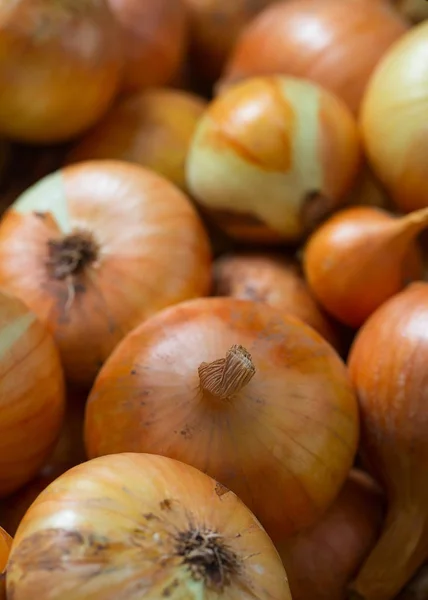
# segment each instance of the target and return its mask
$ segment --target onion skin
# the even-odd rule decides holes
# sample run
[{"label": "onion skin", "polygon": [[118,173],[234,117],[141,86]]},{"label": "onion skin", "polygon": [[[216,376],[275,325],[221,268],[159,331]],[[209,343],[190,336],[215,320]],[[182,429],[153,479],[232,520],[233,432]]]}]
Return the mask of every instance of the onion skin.
[{"label": "onion skin", "polygon": [[389,49],[380,62],[368,86],[361,112],[361,128],[366,152],[373,169],[388,190],[394,203],[400,210],[407,212],[428,206],[428,190],[426,184],[426,174],[428,167],[428,132],[420,125],[428,111],[428,46],[426,42],[428,34],[428,20],[412,29]]},{"label": "onion skin", "polygon": [[415,240],[417,236],[428,224],[428,208],[401,218],[375,207],[361,206],[348,208],[337,213],[319,227],[309,239],[305,249],[303,262],[306,278],[316,298],[327,311],[342,323],[355,328],[361,326],[366,320],[381,304],[400,291],[412,280],[422,279],[424,271],[422,257]]},{"label": "onion skin", "polygon": [[[0,286],[25,300],[52,332],[58,345],[68,381],[90,386],[100,366],[123,336],[141,321],[166,306],[208,293],[210,282],[210,252],[208,239],[196,212],[185,195],[164,179],[140,166],[118,161],[91,161],[66,167],[46,178],[25,193],[8,211],[0,224]],[[83,230],[95,239],[95,259],[78,272],[62,279],[47,265],[50,240],[58,240],[61,245],[73,232]]]},{"label": "onion skin", "polygon": [[388,509],[382,535],[352,585],[353,597],[368,600],[392,600],[409,581],[428,556],[428,491],[424,476],[428,459],[428,424],[426,370],[428,347],[427,327],[428,315],[428,283],[415,283],[386,303],[374,313],[357,335],[349,357],[349,369],[359,400],[362,429],[361,449],[365,462],[385,490],[388,502]]},{"label": "onion skin", "polygon": [[[54,482],[39,497],[30,509],[17,532],[11,551],[7,575],[7,592],[13,591],[14,600],[28,600],[32,594],[51,600],[84,600],[90,592],[91,600],[140,600],[203,598],[234,600],[291,600],[286,575],[274,546],[256,519],[234,494],[204,474],[189,466],[161,456],[124,454],[103,457],[76,467]],[[205,539],[208,547],[217,549],[216,563],[201,545],[201,538]],[[194,553],[200,551],[198,563],[192,561],[192,547]]]},{"label": "onion skin", "polygon": [[335,348],[339,350],[341,346],[338,334],[333,324],[318,305],[313,296],[298,266],[294,261],[284,258],[278,254],[256,253],[243,253],[221,256],[214,264],[214,296],[229,296],[245,300],[263,302],[283,312],[288,313],[302,320],[314,329]]},{"label": "onion skin", "polygon": [[0,85],[2,92],[0,99],[0,133],[18,141],[41,144],[62,142],[73,138],[92,126],[108,109],[116,94],[120,82],[122,62],[116,24],[104,1],[94,0],[81,0],[78,5],[72,0],[17,0],[12,3],[8,2],[0,9]]},{"label": "onion skin", "polygon": [[0,600],[6,600],[5,577],[4,572],[12,543],[12,538],[0,526]]},{"label": "onion skin", "polygon": [[43,465],[52,451],[59,435],[64,414],[65,400],[64,379],[58,353],[51,336],[45,328],[21,301],[1,293],[0,298],[0,425],[0,498],[10,494],[32,479]]},{"label": "onion skin", "polygon": [[394,41],[407,31],[408,25],[387,3],[370,0],[348,0],[344,1],[330,0],[291,0],[272,4],[248,25],[238,41],[227,65],[219,87],[251,77],[275,74],[289,75],[308,79],[329,90],[342,99],[353,112],[357,114],[368,81],[378,61]]},{"label": "onion skin", "polygon": [[327,91],[307,81],[283,77],[267,77],[253,79],[232,87],[211,103],[198,125],[189,152],[187,164],[187,183],[191,194],[212,216],[227,233],[236,239],[264,243],[283,241],[298,242],[327,214],[338,206],[351,187],[358,170],[360,157],[358,134],[355,121],[345,105]]},{"label": "onion skin", "polygon": [[[134,330],[115,350],[101,371],[88,398],[85,422],[86,449],[89,457],[126,451],[160,454],[191,464],[212,476],[235,492],[259,518],[271,537],[290,535],[315,521],[333,500],[345,480],[354,457],[358,435],[358,419],[356,402],[344,365],[334,350],[314,330],[303,323],[264,304],[228,298],[210,298],[190,301],[164,311]],[[226,371],[221,378],[228,390],[224,396],[217,388],[207,386],[207,374],[220,359],[229,357],[236,343],[250,350],[251,358],[245,360],[251,380],[233,391],[228,386],[238,381]],[[242,375],[242,370],[237,368],[233,375]]]},{"label": "onion skin", "polygon": [[188,93],[166,88],[146,90],[125,98],[94,128],[73,148],[67,160],[69,163],[95,159],[114,159],[137,163],[157,172],[185,191],[185,163],[189,145],[198,121],[205,109],[206,103],[203,99]]},{"label": "onion skin", "polygon": [[149,86],[161,86],[170,83],[179,73],[181,64],[184,59],[187,46],[187,16],[183,0],[116,0],[107,0],[116,19],[121,29],[125,59],[124,76],[122,85],[124,92],[133,92]]},{"label": "onion skin", "polygon": [[392,2],[397,9],[407,18],[411,19],[412,22],[417,23],[422,21],[428,18],[428,5],[424,2],[420,2],[420,0],[392,0]]}]

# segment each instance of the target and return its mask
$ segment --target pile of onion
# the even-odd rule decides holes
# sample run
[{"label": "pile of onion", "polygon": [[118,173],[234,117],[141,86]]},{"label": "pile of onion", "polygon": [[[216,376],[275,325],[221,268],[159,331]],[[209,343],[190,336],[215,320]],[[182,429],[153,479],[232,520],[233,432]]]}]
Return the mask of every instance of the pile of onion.
[{"label": "pile of onion", "polygon": [[408,24],[387,2],[375,0],[285,0],[267,8],[249,24],[242,34],[226,67],[219,87],[250,77],[279,73],[310,79],[338,95],[354,113],[358,111],[367,83],[378,61],[393,42],[407,30]]},{"label": "pile of onion", "polygon": [[331,93],[310,82],[288,77],[267,77],[253,79],[231,87],[211,103],[198,124],[189,152],[187,163],[187,182],[190,192],[228,234],[235,238],[256,242],[298,241],[324,217],[338,206],[351,187],[359,166],[359,141],[356,123],[346,106]]},{"label": "pile of onion", "polygon": [[428,349],[428,283],[415,283],[380,307],[365,324],[358,334],[350,353],[349,366],[351,376],[358,395],[362,425],[361,449],[366,464],[385,489],[388,506],[386,519],[381,536],[352,585],[353,597],[364,600],[393,600],[428,557],[428,489],[426,473],[428,461],[428,396],[427,375]]},{"label": "pile of onion", "polygon": [[146,90],[132,95],[119,102],[114,109],[73,148],[68,158],[69,162],[96,159],[115,159],[138,163],[159,173],[183,189],[185,189],[185,163],[189,145],[197,123],[205,108],[205,102],[200,98],[190,93],[165,88]]},{"label": "pile of onion", "polygon": [[184,0],[107,0],[120,27],[124,61],[123,87],[126,92],[135,91],[147,86],[164,85],[170,82],[179,74],[181,66],[187,47],[187,17]]},{"label": "pile of onion", "polygon": [[229,298],[210,298],[190,301],[167,309],[138,327],[122,341],[101,370],[88,399],[85,424],[86,449],[90,458],[118,452],[146,452],[168,456],[192,465],[207,473],[234,491],[255,513],[272,537],[290,535],[316,521],[333,500],[341,487],[353,462],[358,439],[358,417],[356,399],[344,364],[328,343],[306,324],[265,304]]},{"label": "pile of onion", "polygon": [[16,0],[12,2],[2,2],[0,9],[0,89],[0,133],[14,139],[27,142],[44,143],[57,142],[73,138],[91,126],[103,115],[110,105],[120,84],[121,68],[122,63],[117,25],[105,2],[97,0]]},{"label": "pile of onion", "polygon": [[12,546],[12,539],[0,526],[0,600],[6,600],[5,577],[5,569],[9,555],[11,544]]},{"label": "pile of onion", "polygon": [[7,570],[7,590],[15,600],[27,600],[32,597],[53,600],[81,600],[90,596],[91,600],[104,600],[116,598],[155,600],[162,599],[206,598],[229,600],[291,600],[286,574],[274,546],[254,516],[234,494],[206,475],[187,465],[164,457],[139,454],[124,454],[103,457],[76,467],[52,483],[38,498],[29,510],[14,539]]},{"label": "pile of onion", "polygon": [[210,283],[210,252],[208,239],[195,210],[185,195],[163,178],[139,166],[119,161],[92,161],[69,166],[45,178],[24,193],[0,221],[0,286],[23,299],[48,326],[58,345],[68,380],[90,385],[99,368],[122,337],[142,320],[168,305],[206,294]]},{"label": "pile of onion", "polygon": [[428,110],[428,20],[412,29],[390,48],[379,64],[369,84],[362,107],[361,124],[365,148],[373,169],[387,188],[393,200],[402,211],[409,211],[428,206],[428,187],[426,183],[426,175],[428,168],[428,129],[420,126],[425,120]]}]

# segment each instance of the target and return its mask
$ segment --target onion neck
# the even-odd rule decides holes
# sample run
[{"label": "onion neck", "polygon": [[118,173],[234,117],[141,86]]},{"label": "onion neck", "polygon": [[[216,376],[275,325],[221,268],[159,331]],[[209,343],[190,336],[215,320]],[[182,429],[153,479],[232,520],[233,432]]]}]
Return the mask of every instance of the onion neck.
[{"label": "onion neck", "polygon": [[54,279],[63,280],[83,272],[86,268],[98,259],[99,252],[99,248],[91,233],[86,231],[77,231],[58,239],[52,239],[48,241],[48,257],[46,263]]},{"label": "onion neck", "polygon": [[225,358],[218,359],[210,363],[201,363],[198,369],[200,384],[202,390],[219,399],[226,400],[238,394],[249,382],[255,374],[255,368],[250,354],[245,348],[239,345],[233,345],[227,353]]},{"label": "onion neck", "polygon": [[425,229],[428,227],[428,207],[413,212],[401,217],[393,224],[394,228],[394,232],[393,239],[403,241],[401,242],[407,243],[421,233]]}]

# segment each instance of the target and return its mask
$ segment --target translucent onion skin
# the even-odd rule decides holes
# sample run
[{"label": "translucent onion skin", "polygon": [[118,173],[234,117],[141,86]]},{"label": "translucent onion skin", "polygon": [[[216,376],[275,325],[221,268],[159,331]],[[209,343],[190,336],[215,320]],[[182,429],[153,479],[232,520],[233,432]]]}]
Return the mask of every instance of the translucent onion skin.
[{"label": "translucent onion skin", "polygon": [[422,126],[428,110],[428,46],[426,42],[428,35],[428,20],[413,28],[389,49],[379,64],[369,84],[363,103],[361,117],[361,127],[365,148],[372,167],[387,188],[393,201],[400,210],[407,212],[428,206],[428,189],[426,185],[426,175],[428,168],[428,131]]},{"label": "translucent onion skin", "polygon": [[[121,452],[146,452],[168,456],[192,465],[229,487],[250,507],[272,537],[290,535],[315,521],[333,500],[341,487],[352,464],[358,437],[358,420],[356,400],[344,365],[332,347],[307,325],[264,304],[229,298],[210,298],[190,301],[167,309],[130,333],[116,349],[101,371],[88,398],[85,423],[86,448],[89,457]],[[221,388],[215,387],[221,375]]]},{"label": "translucent onion skin", "polygon": [[266,9],[248,25],[238,41],[227,65],[219,87],[246,78],[263,75],[278,74],[290,75],[309,79],[328,89],[342,99],[354,113],[358,112],[367,83],[377,63],[385,52],[407,29],[408,25],[387,2],[372,0],[290,0],[276,3]]},{"label": "translucent onion skin", "polygon": [[185,162],[189,146],[198,121],[206,107],[206,101],[192,94],[166,88],[143,90],[125,98],[115,106],[103,120],[78,142],[67,158],[67,163],[96,159],[114,159],[134,162],[151,169],[162,175],[185,191]]},{"label": "translucent onion skin", "polygon": [[58,345],[67,377],[70,381],[90,386],[100,366],[123,336],[142,320],[168,305],[208,293],[210,282],[210,251],[208,239],[195,210],[185,195],[169,182],[152,172],[131,163],[105,160],[80,163],[65,168],[45,178],[22,195],[0,221],[0,286],[25,300],[52,332]]},{"label": "translucent onion skin", "polygon": [[116,19],[120,26],[125,65],[122,87],[125,92],[137,91],[145,87],[167,85],[178,75],[187,47],[187,16],[183,0],[107,0]]},{"label": "translucent onion skin", "polygon": [[234,494],[204,474],[189,466],[164,457],[139,454],[122,454],[99,458],[76,467],[51,484],[39,497],[29,510],[16,535],[11,551],[7,574],[7,592],[13,592],[13,600],[27,600],[33,597],[56,600],[115,600],[147,600],[201,598],[232,600],[291,600],[287,579],[279,557],[271,541],[254,516]]},{"label": "translucent onion skin", "polygon": [[3,2],[0,11],[0,87],[2,91],[0,98],[0,133],[6,136],[24,142],[44,144],[69,140],[92,126],[106,111],[113,100],[119,86],[122,66],[117,26],[104,0],[81,0],[77,3],[73,0],[16,0],[12,2]]},{"label": "translucent onion skin", "polygon": [[346,106],[332,94],[310,82],[288,77],[266,77],[253,79],[233,86],[211,103],[198,125],[189,152],[187,163],[187,184],[192,195],[212,216],[227,233],[236,239],[265,243],[281,241],[297,242],[329,212],[339,205],[351,187],[358,170],[360,158],[359,139],[355,121]]},{"label": "translucent onion skin", "polygon": [[6,496],[19,488],[32,479],[47,459],[54,447],[60,432],[65,408],[65,394],[63,373],[57,349],[46,327],[39,322],[34,314],[19,300],[1,293],[0,298],[0,497]]},{"label": "translucent onion skin", "polygon": [[428,283],[414,283],[379,308],[358,333],[349,357],[349,369],[359,400],[362,428],[361,450],[367,465],[385,489],[388,502],[387,516],[381,536],[352,585],[353,597],[366,600],[393,600],[427,559],[428,545],[428,489],[426,477],[426,466],[428,462],[428,395],[426,366],[428,359]]}]

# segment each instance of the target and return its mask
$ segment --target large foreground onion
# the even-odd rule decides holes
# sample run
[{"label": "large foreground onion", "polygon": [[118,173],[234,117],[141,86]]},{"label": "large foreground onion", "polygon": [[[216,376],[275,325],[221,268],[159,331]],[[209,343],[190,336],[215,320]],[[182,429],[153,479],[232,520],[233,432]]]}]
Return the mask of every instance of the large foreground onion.
[{"label": "large foreground onion", "polygon": [[199,219],[187,198],[174,186],[159,176],[139,166],[117,161],[94,161],[70,166],[45,178],[22,195],[4,217],[0,225],[0,285],[22,298],[49,327],[57,341],[68,379],[90,385],[99,368],[120,339],[142,320],[164,307],[182,300],[203,295],[208,291],[210,260],[208,241]]},{"label": "large foreground onion", "polygon": [[109,107],[119,83],[121,64],[117,26],[104,0],[15,0],[1,3],[0,14],[0,132],[12,138],[24,141],[41,143],[62,141],[75,136],[94,124]]},{"label": "large foreground onion", "polygon": [[344,365],[329,344],[307,325],[264,304],[228,298],[197,299],[167,309],[130,333],[117,348],[100,373],[88,399],[85,427],[86,446],[90,457],[125,451],[154,453],[169,456],[197,467],[233,490],[255,512],[271,536],[290,534],[316,520],[337,494],[353,461],[358,435],[357,405]]},{"label": "large foreground onion", "polygon": [[124,454],[98,458],[73,469],[51,484],[39,497],[28,512],[17,533],[11,551],[7,574],[7,591],[13,594],[13,600],[27,600],[32,597],[53,600],[112,600],[116,599],[145,600],[205,598],[215,600],[291,600],[286,575],[274,546],[256,519],[235,495],[206,475],[189,466],[164,457],[135,454]]},{"label": "large foreground onion", "polygon": [[65,396],[63,374],[57,350],[51,337],[46,328],[27,307],[15,298],[0,294],[0,497],[11,493],[29,481],[40,469],[53,449],[60,432],[64,411]]}]

